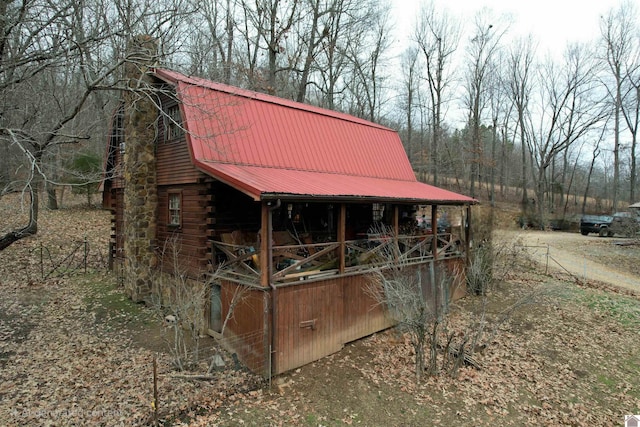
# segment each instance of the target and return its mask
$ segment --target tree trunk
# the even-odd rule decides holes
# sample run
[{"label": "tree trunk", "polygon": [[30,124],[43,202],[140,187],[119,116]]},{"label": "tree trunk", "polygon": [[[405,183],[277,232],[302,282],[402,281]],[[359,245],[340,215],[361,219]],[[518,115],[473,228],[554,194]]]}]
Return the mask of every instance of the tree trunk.
[{"label": "tree trunk", "polygon": [[31,189],[31,198],[29,220],[28,225],[18,230],[14,230],[7,233],[4,236],[0,237],[0,251],[2,251],[13,243],[23,238],[37,234],[38,224],[39,198],[37,186]]},{"label": "tree trunk", "polygon": [[53,184],[49,183],[45,183],[46,192],[47,196],[47,205],[50,210],[58,210],[59,207],[56,192],[55,186]]},{"label": "tree trunk", "polygon": [[629,202],[632,204],[637,202],[635,190],[637,179],[636,150],[637,152],[637,138],[635,132],[632,137],[631,152],[630,159],[631,157],[630,176],[630,198]]},{"label": "tree trunk", "polygon": [[495,197],[496,176],[495,171],[497,163],[496,153],[497,149],[497,138],[498,140],[497,131],[497,117],[494,117],[493,121],[492,140],[491,151],[490,190],[490,203],[493,208],[496,202]]}]

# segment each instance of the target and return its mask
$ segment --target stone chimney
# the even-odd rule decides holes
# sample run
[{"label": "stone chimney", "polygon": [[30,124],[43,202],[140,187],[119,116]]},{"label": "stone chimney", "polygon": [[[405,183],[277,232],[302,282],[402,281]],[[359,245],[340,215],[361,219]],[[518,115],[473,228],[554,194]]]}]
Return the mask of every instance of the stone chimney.
[{"label": "stone chimney", "polygon": [[154,104],[149,98],[153,96],[152,86],[153,82],[148,69],[153,66],[157,51],[156,41],[151,36],[138,36],[131,40],[127,49],[127,61],[125,65],[125,78],[129,89],[123,93],[124,105],[125,150],[124,157],[124,250],[125,256],[124,281],[125,291],[132,300],[138,302],[146,300],[151,294],[154,272],[158,266],[156,250],[156,216],[158,200],[157,193],[155,146],[157,133],[156,124],[158,113]]}]

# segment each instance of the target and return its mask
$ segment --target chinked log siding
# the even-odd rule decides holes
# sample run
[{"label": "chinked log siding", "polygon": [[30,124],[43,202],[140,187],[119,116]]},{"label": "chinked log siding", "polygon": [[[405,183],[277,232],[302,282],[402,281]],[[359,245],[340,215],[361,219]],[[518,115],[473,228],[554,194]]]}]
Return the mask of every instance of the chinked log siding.
[{"label": "chinked log siding", "polygon": [[[209,269],[209,263],[212,258],[211,249],[207,207],[214,204],[214,196],[211,182],[204,182],[192,184],[165,186],[160,186],[158,190],[159,207],[158,242],[164,246],[158,249],[163,255],[163,270],[170,272],[173,270],[171,255],[179,253],[181,263],[180,268],[186,269],[191,277],[198,277]],[[176,194],[180,195],[181,204],[180,208],[181,222],[180,226],[169,225],[169,194]]]},{"label": "chinked log siding", "polygon": [[111,259],[120,260],[124,259],[124,213],[123,209],[117,207],[122,207],[124,203],[124,190],[120,188],[111,190],[111,206],[108,207],[111,211],[111,240],[110,238]]}]

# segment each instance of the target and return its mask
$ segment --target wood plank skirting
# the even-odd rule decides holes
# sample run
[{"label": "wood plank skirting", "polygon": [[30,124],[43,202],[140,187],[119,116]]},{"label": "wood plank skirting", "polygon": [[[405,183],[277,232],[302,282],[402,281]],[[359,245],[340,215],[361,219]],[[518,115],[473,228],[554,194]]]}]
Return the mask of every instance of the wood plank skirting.
[{"label": "wood plank skirting", "polygon": [[[269,288],[254,287],[250,292],[251,296],[236,306],[225,333],[241,361],[253,371],[265,375],[276,375],[315,361],[341,350],[345,344],[393,326],[394,322],[387,315],[385,309],[372,298],[367,291],[368,281],[366,272],[350,275],[336,276],[320,280],[307,280],[279,284]],[[224,281],[222,287],[222,313],[223,319],[228,312],[233,293],[238,284],[230,281]],[[451,269],[464,264],[464,259],[442,260]],[[429,269],[429,262],[415,267]],[[456,290],[452,289],[449,296],[456,298]],[[256,313],[265,313],[261,317]]]},{"label": "wood plank skirting", "polygon": [[[253,371],[266,375],[276,375],[315,361],[338,351],[347,343],[392,326],[384,311],[366,292],[366,278],[362,275],[333,278],[325,281],[302,282],[265,289],[254,288],[241,304],[237,305],[225,331],[226,343],[241,361]],[[236,284],[224,281],[222,295],[223,306],[222,315],[227,315]],[[264,310],[268,310],[266,316],[255,316]],[[269,306],[272,300],[274,305],[272,311]]]},{"label": "wood plank skirting", "polygon": [[346,343],[384,329],[392,325],[382,309],[366,292],[366,278],[362,275],[357,275],[276,288],[277,300],[275,308],[277,315],[275,326],[273,365],[273,373],[278,374],[298,367],[339,351]]}]

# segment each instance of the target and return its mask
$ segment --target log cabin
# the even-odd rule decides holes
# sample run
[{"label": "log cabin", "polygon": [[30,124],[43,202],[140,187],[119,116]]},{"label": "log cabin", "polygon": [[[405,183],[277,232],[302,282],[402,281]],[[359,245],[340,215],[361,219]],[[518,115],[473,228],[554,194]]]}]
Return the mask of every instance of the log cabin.
[{"label": "log cabin", "polygon": [[[417,181],[397,131],[356,117],[159,68],[148,68],[141,77],[157,90],[150,101],[126,99],[113,117],[108,143],[102,203],[112,211],[112,265],[127,268],[126,291],[133,300],[144,301],[154,287],[137,267],[171,270],[163,261],[162,249],[171,240],[180,242],[180,260],[191,280],[204,280],[221,264],[225,273],[210,284],[206,316],[209,334],[218,334],[226,318],[225,334],[240,360],[251,369],[267,376],[282,373],[336,352],[347,343],[392,326],[392,320],[366,289],[371,270],[381,267],[380,248],[391,242],[405,265],[425,270],[428,279],[436,264],[464,271],[469,250],[472,198]],[[241,303],[232,301],[240,286],[247,291]]]}]

